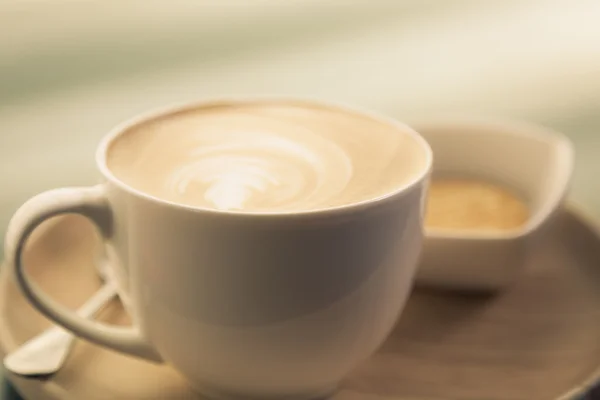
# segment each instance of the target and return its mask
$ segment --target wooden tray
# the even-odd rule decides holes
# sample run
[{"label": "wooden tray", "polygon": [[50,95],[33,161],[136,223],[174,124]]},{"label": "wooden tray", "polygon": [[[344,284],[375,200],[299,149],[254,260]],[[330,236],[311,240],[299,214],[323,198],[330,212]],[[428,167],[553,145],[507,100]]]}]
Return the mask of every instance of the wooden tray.
[{"label": "wooden tray", "polygon": [[[393,334],[377,355],[353,373],[343,385],[335,400],[455,399],[466,400],[503,400],[570,399],[587,389],[600,374],[600,230],[573,208],[560,214],[547,242],[539,244],[525,272],[516,285],[496,296],[418,291],[414,292]],[[105,400],[182,400],[199,399],[170,367],[149,364],[79,341],[65,368],[49,379],[41,380],[9,376],[22,395],[29,400]],[[91,225],[80,217],[66,216],[51,222],[30,241],[26,255],[28,268],[44,289],[67,305],[77,307],[100,285],[92,267],[92,249],[98,242]],[[4,268],[0,277],[0,349],[3,354],[12,350],[47,327],[49,323],[29,306],[15,287]],[[104,321],[127,323],[127,317],[116,300],[102,315]]]}]

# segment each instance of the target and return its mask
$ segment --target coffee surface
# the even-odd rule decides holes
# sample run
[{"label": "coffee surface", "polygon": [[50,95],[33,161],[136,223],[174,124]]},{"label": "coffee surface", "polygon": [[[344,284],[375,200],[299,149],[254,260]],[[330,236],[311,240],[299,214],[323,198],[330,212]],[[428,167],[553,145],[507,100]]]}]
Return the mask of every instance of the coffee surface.
[{"label": "coffee surface", "polygon": [[350,204],[382,196],[409,182],[426,167],[425,153],[416,138],[394,126],[360,114],[315,105],[260,102],[211,104],[155,118],[129,128],[110,145],[107,156],[108,167],[118,179],[138,190],[159,198],[184,205],[220,210],[254,212],[273,212],[313,210]]},{"label": "coffee surface", "polygon": [[434,178],[431,183],[429,191],[426,226],[432,228],[466,229],[471,230],[509,230],[521,227],[528,221],[529,211],[525,202],[517,195],[507,188],[483,180],[458,178]]}]

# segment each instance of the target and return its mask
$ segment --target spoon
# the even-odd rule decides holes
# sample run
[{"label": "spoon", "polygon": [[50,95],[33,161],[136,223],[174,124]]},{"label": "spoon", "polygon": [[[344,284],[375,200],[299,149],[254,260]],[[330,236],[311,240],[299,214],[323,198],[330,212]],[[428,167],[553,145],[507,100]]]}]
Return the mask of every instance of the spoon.
[{"label": "spoon", "polygon": [[[59,326],[54,326],[35,337],[4,358],[4,365],[6,369],[15,374],[26,376],[32,376],[49,375],[57,372],[64,364],[73,346],[76,336]],[[92,318],[118,294],[115,285],[109,277],[108,265],[104,261],[96,263],[96,268],[100,277],[104,282],[103,286],[77,310],[77,314],[85,318]]]}]

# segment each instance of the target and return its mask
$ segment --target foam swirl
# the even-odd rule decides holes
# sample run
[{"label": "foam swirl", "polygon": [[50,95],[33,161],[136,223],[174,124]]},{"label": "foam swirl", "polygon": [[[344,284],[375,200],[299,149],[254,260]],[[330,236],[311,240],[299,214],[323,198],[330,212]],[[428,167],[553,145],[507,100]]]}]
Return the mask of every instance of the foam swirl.
[{"label": "foam swirl", "polygon": [[409,176],[410,170],[396,171],[394,177],[389,174],[390,167],[397,167],[399,150],[406,138],[395,130],[381,123],[361,117],[325,109],[248,103],[194,110],[157,119],[138,126],[117,140],[110,149],[108,160],[109,167],[117,177],[134,187],[155,196],[178,203],[221,210],[262,211],[305,210],[331,206],[373,195],[400,176]]},{"label": "foam swirl", "polygon": [[167,176],[165,189],[173,196],[183,199],[195,199],[212,207],[222,210],[266,209],[292,208],[321,203],[341,192],[350,180],[352,172],[351,162],[343,151],[333,143],[324,141],[318,146],[299,143],[266,132],[258,131],[248,132],[238,131],[216,137],[215,143],[192,149],[184,162],[179,165]]}]

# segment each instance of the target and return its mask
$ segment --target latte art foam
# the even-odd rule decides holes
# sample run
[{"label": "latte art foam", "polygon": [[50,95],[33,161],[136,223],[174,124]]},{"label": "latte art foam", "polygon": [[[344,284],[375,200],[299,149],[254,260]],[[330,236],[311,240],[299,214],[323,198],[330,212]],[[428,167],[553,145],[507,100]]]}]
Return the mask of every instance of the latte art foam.
[{"label": "latte art foam", "polygon": [[311,143],[298,143],[271,133],[259,131],[245,132],[241,130],[236,132],[228,132],[218,135],[199,148],[192,147],[183,155],[181,159],[166,176],[163,194],[176,201],[196,200],[198,205],[205,205],[222,210],[275,209],[316,205],[327,202],[344,190],[352,175],[352,165],[346,154],[334,143],[315,137]]},{"label": "latte art foam", "polygon": [[[294,210],[308,210],[339,205],[382,194],[394,184],[411,178],[420,166],[408,150],[416,145],[396,130],[382,123],[360,116],[322,108],[249,103],[215,106],[192,110],[149,121],[130,130],[112,144],[108,154],[108,166],[117,178],[137,189],[157,197],[181,204],[227,211],[251,211],[260,212]],[[403,153],[410,155],[404,160],[399,158]]]}]

